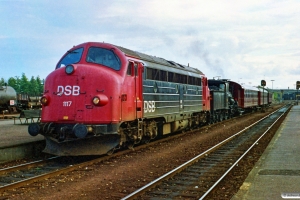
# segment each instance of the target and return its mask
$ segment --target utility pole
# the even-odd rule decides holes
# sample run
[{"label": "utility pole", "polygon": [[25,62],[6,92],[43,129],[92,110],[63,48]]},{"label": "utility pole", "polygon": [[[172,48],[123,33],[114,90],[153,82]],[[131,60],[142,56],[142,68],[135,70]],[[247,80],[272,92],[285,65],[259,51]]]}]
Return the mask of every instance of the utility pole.
[{"label": "utility pole", "polygon": [[298,106],[298,91],[300,87],[300,81],[297,81],[296,84],[297,93],[296,98],[296,103]]},{"label": "utility pole", "polygon": [[265,80],[261,80],[261,85],[263,88],[262,93],[263,99],[262,108],[262,112],[265,112],[264,105],[264,88],[266,85],[266,81]]},{"label": "utility pole", "polygon": [[274,81],[276,80],[271,80],[272,82],[272,93],[273,91],[273,81]]}]

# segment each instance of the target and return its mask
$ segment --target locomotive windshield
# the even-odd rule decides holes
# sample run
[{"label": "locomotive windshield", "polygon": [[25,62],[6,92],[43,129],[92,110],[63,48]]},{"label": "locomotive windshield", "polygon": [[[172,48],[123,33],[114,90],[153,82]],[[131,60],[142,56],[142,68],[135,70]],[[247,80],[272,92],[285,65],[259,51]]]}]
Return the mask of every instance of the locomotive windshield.
[{"label": "locomotive windshield", "polygon": [[86,59],[87,62],[99,64],[106,66],[115,70],[120,70],[121,63],[119,57],[111,50],[95,47],[91,47],[90,49],[89,47],[88,53]]},{"label": "locomotive windshield", "polygon": [[225,84],[216,83],[212,83],[209,85],[209,89],[211,90],[224,91],[225,89]]},{"label": "locomotive windshield", "polygon": [[58,64],[56,68],[58,68],[66,66],[69,64],[79,63],[77,62],[79,62],[82,55],[83,49],[84,48],[79,48],[77,49],[76,49],[72,51],[68,51],[68,54],[65,55]]}]

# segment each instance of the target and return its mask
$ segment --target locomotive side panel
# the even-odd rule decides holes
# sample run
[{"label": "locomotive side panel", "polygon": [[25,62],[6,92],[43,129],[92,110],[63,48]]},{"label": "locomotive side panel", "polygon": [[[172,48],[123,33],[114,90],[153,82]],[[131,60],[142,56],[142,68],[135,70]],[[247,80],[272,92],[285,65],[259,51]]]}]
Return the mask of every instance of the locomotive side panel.
[{"label": "locomotive side panel", "polygon": [[225,93],[221,91],[211,91],[211,112],[214,112],[218,110],[228,109],[228,106],[226,102],[227,101]]},{"label": "locomotive side panel", "polygon": [[190,113],[193,112],[199,112],[200,109],[198,108],[202,108],[204,101],[202,93],[203,93],[202,88],[201,86],[186,85],[185,87],[184,85],[184,95],[183,104],[184,112]]},{"label": "locomotive side panel", "polygon": [[173,116],[180,114],[180,101],[179,92],[180,88],[177,84],[165,82],[149,80],[144,80],[143,82],[143,86],[144,94],[143,92],[144,100],[144,117],[147,118],[152,118],[161,117],[165,118],[166,123],[167,122],[174,121],[175,117]]}]

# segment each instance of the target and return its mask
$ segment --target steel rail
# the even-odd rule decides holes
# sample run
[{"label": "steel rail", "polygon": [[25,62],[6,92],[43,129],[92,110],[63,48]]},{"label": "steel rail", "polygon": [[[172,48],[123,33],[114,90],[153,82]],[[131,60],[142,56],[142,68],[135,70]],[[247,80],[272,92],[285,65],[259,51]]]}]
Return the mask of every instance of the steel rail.
[{"label": "steel rail", "polygon": [[[133,151],[130,149],[125,149],[127,150],[120,151],[108,156],[108,155],[88,161],[71,166],[47,173],[26,179],[21,180],[13,183],[1,186],[0,187],[0,192],[13,189],[42,180],[48,178],[72,171],[76,170],[78,168],[83,168],[106,160],[126,154]],[[46,161],[44,160],[37,160],[39,161],[35,161],[28,163],[23,164],[16,166],[1,169],[0,171],[0,175],[2,175],[6,173],[16,171],[21,169],[30,168],[31,168],[44,162]],[[166,141],[170,139],[171,138],[162,138],[164,139],[157,140],[153,142],[146,144],[134,147],[134,150],[138,150],[157,143]],[[172,137],[179,137],[184,134],[180,134],[179,135],[175,135]],[[57,157],[53,157],[50,159],[59,158],[59,156],[58,156]]]},{"label": "steel rail", "polygon": [[244,157],[261,139],[261,138],[265,136],[265,135],[277,122],[285,113],[286,111],[282,113],[267,129],[250,147],[240,156],[236,162],[232,164],[230,168],[216,181],[202,196],[199,200],[202,200],[216,187],[228,174]]},{"label": "steel rail", "polygon": [[200,154],[190,160],[186,162],[174,169],[170,171],[158,178],[154,180],[142,187],[130,194],[121,199],[123,200],[132,199],[133,199],[144,193],[146,191],[154,187],[161,182],[169,178],[183,170],[185,168],[191,165],[196,162],[203,157],[230,141],[237,136],[254,126],[258,123],[262,121],[271,115],[283,108],[280,108],[275,111],[267,115],[261,119],[250,125],[219,143]]},{"label": "steel rail", "polygon": [[[41,180],[55,176],[72,171],[76,170],[78,168],[82,168],[110,159],[133,151],[129,149],[127,150],[121,151],[109,156],[105,156],[88,161],[71,166],[47,173],[19,181],[9,184],[2,186],[0,186],[0,192],[1,192],[16,188]],[[0,169],[0,175],[2,175],[8,172],[11,172],[16,171],[23,168],[23,169],[27,167],[28,169],[27,163],[16,166],[10,167],[4,169]],[[170,139],[170,137],[166,138],[165,138],[151,142],[151,143],[138,146],[133,149],[138,150],[146,147],[153,144],[166,141]],[[45,161],[46,160],[39,160],[41,161],[36,161],[29,163],[33,166],[41,163]],[[204,152],[202,156],[203,156],[208,153],[214,149],[214,147],[213,147],[208,150]],[[173,135],[172,138],[174,138],[182,136],[184,134],[176,134],[178,135]],[[251,125],[241,131],[236,134],[239,134],[251,127]],[[202,127],[197,129],[191,130],[194,131],[199,130],[206,127]],[[237,118],[235,117],[230,119],[228,120],[231,120]],[[57,157],[53,157],[49,159],[59,158]],[[212,125],[216,125],[219,123],[214,123],[216,124],[210,124]],[[263,119],[269,116],[269,115],[263,118]],[[233,135],[232,137],[229,138],[233,138]]]},{"label": "steel rail", "polygon": [[54,156],[56,157],[52,157],[42,160],[38,160],[22,164],[18,165],[5,168],[0,169],[0,175],[3,175],[10,172],[19,170],[27,168],[27,169],[30,168],[34,167],[39,164],[41,164],[48,161],[59,158],[59,156]]}]

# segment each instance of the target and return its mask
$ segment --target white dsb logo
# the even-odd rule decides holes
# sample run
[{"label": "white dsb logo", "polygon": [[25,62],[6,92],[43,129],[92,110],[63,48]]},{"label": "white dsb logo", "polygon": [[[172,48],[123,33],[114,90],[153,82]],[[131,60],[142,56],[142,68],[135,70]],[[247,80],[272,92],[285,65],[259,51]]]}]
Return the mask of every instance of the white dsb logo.
[{"label": "white dsb logo", "polygon": [[152,112],[155,112],[155,101],[144,101],[144,113],[150,112],[148,113]]},{"label": "white dsb logo", "polygon": [[62,96],[63,94],[67,96],[73,95],[74,96],[78,96],[80,93],[80,86],[76,86],[75,84],[75,86],[67,85],[68,86],[63,87],[65,86],[58,86],[57,89],[57,95]]}]

